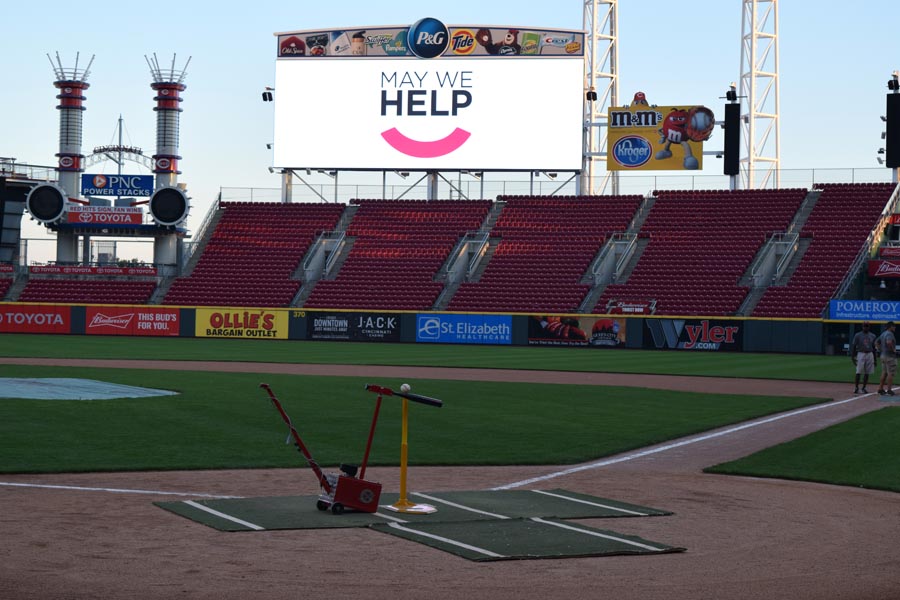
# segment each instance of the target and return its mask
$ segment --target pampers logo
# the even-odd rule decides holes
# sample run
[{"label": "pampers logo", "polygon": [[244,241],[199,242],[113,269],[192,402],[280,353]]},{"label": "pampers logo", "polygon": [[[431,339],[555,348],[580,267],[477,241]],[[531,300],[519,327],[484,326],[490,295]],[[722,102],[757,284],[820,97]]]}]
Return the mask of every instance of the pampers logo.
[{"label": "pampers logo", "polygon": [[637,168],[647,163],[652,156],[652,146],[650,142],[641,136],[635,135],[629,135],[621,138],[616,142],[613,148],[613,157],[621,166],[629,168]]},{"label": "pampers logo", "polygon": [[419,58],[430,59],[442,55],[448,47],[450,39],[448,28],[440,21],[434,18],[427,17],[418,21],[409,28],[407,36],[407,45],[410,51]]}]

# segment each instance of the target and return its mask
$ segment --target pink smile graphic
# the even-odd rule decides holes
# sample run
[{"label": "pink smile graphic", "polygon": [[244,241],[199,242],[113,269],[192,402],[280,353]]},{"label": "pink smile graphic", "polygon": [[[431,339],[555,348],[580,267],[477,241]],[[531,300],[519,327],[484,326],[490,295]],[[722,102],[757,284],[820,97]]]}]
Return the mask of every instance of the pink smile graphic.
[{"label": "pink smile graphic", "polygon": [[433,158],[446,155],[456,150],[464,144],[472,134],[470,132],[457,128],[447,136],[441,139],[427,142],[412,139],[404,135],[396,127],[385,131],[381,135],[391,147],[407,155],[419,158]]}]

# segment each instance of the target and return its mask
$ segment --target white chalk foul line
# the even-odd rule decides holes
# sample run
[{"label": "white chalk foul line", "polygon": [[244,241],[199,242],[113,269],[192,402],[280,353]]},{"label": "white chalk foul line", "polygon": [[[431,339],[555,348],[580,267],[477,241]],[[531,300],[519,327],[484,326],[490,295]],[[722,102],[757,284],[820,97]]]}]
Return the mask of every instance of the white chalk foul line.
[{"label": "white chalk foul line", "polygon": [[7,482],[0,482],[0,486],[31,488],[57,489],[62,490],[85,491],[91,491],[113,493],[124,493],[154,495],[170,495],[198,497],[216,499],[234,499],[241,498],[241,496],[215,495],[211,494],[188,492],[178,492],[151,490],[129,489],[59,485],[21,483]]},{"label": "white chalk foul line", "polygon": [[433,496],[421,493],[413,492],[410,494],[420,497],[439,503],[443,504],[463,510],[499,519],[509,519],[510,517],[485,511],[446,500]]},{"label": "white chalk foul line", "polygon": [[262,527],[241,519],[216,510],[192,501],[186,501],[183,503],[223,519],[236,523],[257,531],[263,531],[266,529]]},{"label": "white chalk foul line", "polygon": [[576,498],[541,490],[531,490],[532,492],[583,504],[606,509],[639,516],[648,516],[647,513],[635,511],[631,510]]},{"label": "white chalk foul line", "polygon": [[397,523],[388,523],[389,527],[423,537],[435,540],[444,543],[466,549],[487,556],[495,558],[505,558],[504,555],[498,554],[483,548],[474,546],[445,537],[427,533],[403,526]]},{"label": "white chalk foul line", "polygon": [[659,552],[665,549],[644,544],[619,537],[613,536],[596,531],[590,531],[562,523],[547,521],[539,517],[535,517],[530,519],[535,522],[577,532],[583,534],[606,539],[645,549],[651,551]]},{"label": "white chalk foul line", "polygon": [[629,461],[651,455],[692,444],[732,434],[744,430],[809,412],[829,408],[860,399],[872,394],[867,394],[843,400],[803,408],[747,423],[716,432],[695,436],[673,443],[614,458],[603,460],[524,480],[489,489],[495,491],[511,489],[545,481],[567,475]]}]

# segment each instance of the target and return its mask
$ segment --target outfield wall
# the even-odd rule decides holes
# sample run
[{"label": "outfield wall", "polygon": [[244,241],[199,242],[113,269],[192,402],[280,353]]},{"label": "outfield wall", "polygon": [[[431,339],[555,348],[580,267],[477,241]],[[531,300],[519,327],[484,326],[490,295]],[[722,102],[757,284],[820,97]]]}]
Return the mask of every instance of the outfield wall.
[{"label": "outfield wall", "polygon": [[604,349],[648,349],[715,352],[767,352],[831,354],[844,352],[855,327],[853,322],[818,320],[768,320],[748,318],[669,317],[577,314],[563,315],[496,314],[247,308],[183,307],[148,305],[80,305],[24,303],[0,303],[0,333],[19,333],[155,337],[224,338],[451,344],[582,347]]}]

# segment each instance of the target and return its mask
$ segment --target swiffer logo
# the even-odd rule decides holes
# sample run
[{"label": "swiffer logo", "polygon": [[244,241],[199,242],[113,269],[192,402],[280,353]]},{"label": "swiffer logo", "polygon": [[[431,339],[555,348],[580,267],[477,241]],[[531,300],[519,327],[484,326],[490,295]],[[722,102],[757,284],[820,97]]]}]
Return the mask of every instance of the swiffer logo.
[{"label": "swiffer logo", "polygon": [[640,167],[648,162],[652,155],[652,147],[649,141],[640,136],[634,135],[630,135],[621,138],[616,142],[613,148],[613,158],[621,165],[625,167],[632,168]]},{"label": "swiffer logo", "polygon": [[442,55],[448,47],[450,38],[448,28],[440,21],[434,18],[426,17],[413,24],[409,29],[407,35],[407,46],[414,55],[420,58],[429,59]]},{"label": "swiffer logo", "polygon": [[[407,71],[381,72],[381,117],[456,117],[473,103],[473,71],[432,70],[415,68]],[[411,138],[395,126],[381,132],[382,138],[394,149],[407,156],[429,159],[447,155],[459,149],[472,136],[469,131],[456,127],[447,135],[438,139],[426,140]],[[408,31],[407,40],[410,51],[420,58],[434,58],[443,54],[449,47],[450,39],[448,28],[437,19],[425,18],[412,25]],[[416,119],[415,124],[421,124],[421,120]]]}]

